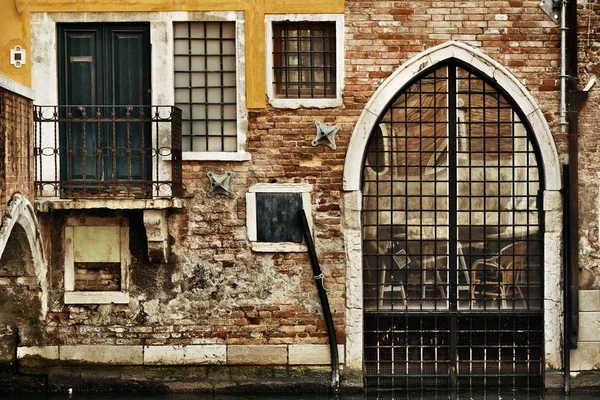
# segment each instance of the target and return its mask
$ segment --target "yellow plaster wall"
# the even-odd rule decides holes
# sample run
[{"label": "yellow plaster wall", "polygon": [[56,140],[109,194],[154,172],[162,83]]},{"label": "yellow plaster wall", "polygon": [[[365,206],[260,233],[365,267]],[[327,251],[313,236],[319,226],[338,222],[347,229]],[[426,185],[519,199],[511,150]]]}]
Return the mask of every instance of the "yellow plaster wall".
[{"label": "yellow plaster wall", "polygon": [[[246,24],[246,56],[247,102],[248,108],[264,108],[266,104],[265,97],[265,43],[264,18],[265,14],[297,13],[344,13],[344,0],[206,0],[202,1],[194,0],[79,0],[0,0],[0,74],[31,88],[31,47],[36,44],[31,43],[30,30],[30,12],[120,12],[193,11],[244,11]],[[16,45],[20,45],[27,50],[27,63],[18,70],[9,63],[10,49]]]}]

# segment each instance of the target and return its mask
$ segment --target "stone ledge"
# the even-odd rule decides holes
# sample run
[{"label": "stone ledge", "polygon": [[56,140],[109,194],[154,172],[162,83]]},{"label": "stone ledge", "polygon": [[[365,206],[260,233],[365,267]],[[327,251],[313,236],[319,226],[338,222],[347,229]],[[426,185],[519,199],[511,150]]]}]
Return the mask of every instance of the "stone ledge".
[{"label": "stone ledge", "polygon": [[209,364],[213,365],[224,364],[226,361],[226,345],[205,345],[173,346],[165,345],[167,346],[144,346],[143,353],[143,361],[144,365],[194,365]]},{"label": "stone ledge", "polygon": [[100,291],[68,291],[64,293],[64,303],[67,304],[129,304],[129,293],[127,292],[108,291],[104,292]]},{"label": "stone ledge", "polygon": [[59,356],[61,361],[67,361],[83,363],[117,365],[139,365],[143,364],[143,351],[142,346],[133,346],[121,345],[117,346],[109,345],[68,345],[66,346],[59,346]]},{"label": "stone ledge", "polygon": [[[289,345],[288,351],[289,355],[289,359],[288,361],[289,365],[327,365],[331,364],[331,359],[329,346],[328,344],[320,345],[305,345],[300,344],[296,345]],[[339,364],[344,364],[344,345],[338,345]]]},{"label": "stone ledge", "polygon": [[[129,365],[168,366],[183,365],[235,365],[264,366],[268,365],[291,366],[326,366],[330,364],[329,344],[265,345],[224,345],[209,344],[205,345],[168,345],[152,346],[130,345],[78,345],[18,347],[17,352],[18,358],[23,360],[52,361],[56,364],[63,364]],[[344,345],[338,345],[338,351],[340,364],[344,364]]]},{"label": "stone ledge", "polygon": [[118,210],[123,209],[127,210],[136,209],[153,209],[157,210],[170,209],[179,209],[184,207],[183,199],[177,198],[153,199],[77,199],[79,200],[41,197],[35,200],[35,209],[39,212],[49,212],[52,210],[68,210],[91,209],[96,209],[101,208]]},{"label": "stone ledge", "polygon": [[285,365],[288,361],[288,350],[286,345],[227,345],[227,364],[234,365]]},{"label": "stone ledge", "polygon": [[17,347],[17,357],[19,360],[30,357],[38,357],[42,359],[49,360],[59,360],[59,346],[33,346],[29,347]]}]

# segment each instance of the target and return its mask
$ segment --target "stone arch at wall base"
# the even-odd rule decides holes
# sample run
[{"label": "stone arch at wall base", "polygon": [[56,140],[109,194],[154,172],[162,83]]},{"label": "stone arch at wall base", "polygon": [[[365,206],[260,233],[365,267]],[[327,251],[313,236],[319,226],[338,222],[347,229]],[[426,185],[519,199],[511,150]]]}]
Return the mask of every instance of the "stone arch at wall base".
[{"label": "stone arch at wall base", "polygon": [[423,70],[449,59],[456,59],[462,61],[493,81],[507,93],[523,113],[532,130],[540,151],[545,186],[543,200],[544,223],[544,322],[546,370],[561,369],[562,327],[561,259],[562,247],[562,205],[560,165],[556,148],[551,131],[538,104],[530,93],[507,69],[485,54],[460,42],[450,41],[432,48],[410,59],[384,81],[365,106],[355,126],[346,155],[343,176],[343,228],[347,262],[346,303],[346,369],[362,372],[363,360],[363,302],[361,217],[362,205],[361,180],[362,163],[370,134],[378,118],[395,95]]},{"label": "stone arch at wall base", "polygon": [[11,240],[11,235],[18,234],[19,245],[29,253],[25,257],[31,257],[30,263],[24,263],[25,275],[35,277],[40,289],[39,293],[41,308],[41,316],[46,317],[48,306],[47,267],[45,261],[37,220],[31,203],[22,195],[17,193],[12,198],[7,207],[5,215],[2,219],[0,227],[0,261]]}]

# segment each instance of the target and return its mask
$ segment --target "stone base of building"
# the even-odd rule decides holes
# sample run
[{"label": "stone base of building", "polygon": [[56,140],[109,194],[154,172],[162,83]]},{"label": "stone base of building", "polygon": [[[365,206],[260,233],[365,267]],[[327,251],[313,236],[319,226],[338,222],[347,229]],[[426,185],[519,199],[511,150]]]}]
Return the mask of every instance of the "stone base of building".
[{"label": "stone base of building", "polygon": [[[309,392],[318,392],[327,393],[331,386],[331,371],[330,367],[280,366],[157,366],[71,365],[65,366],[61,365],[41,368],[21,368],[20,373],[15,372],[0,375],[0,392],[45,391],[59,393],[67,392],[71,388],[75,392],[186,392],[221,393],[269,392],[274,393]],[[342,375],[341,389],[344,393],[361,391],[362,380],[352,374]]]},{"label": "stone base of building", "polygon": [[[600,392],[600,370],[589,370],[591,371],[571,372],[570,385],[571,392]],[[548,392],[563,392],[565,383],[564,380],[564,374],[560,371],[548,371],[545,375],[545,387]]]}]

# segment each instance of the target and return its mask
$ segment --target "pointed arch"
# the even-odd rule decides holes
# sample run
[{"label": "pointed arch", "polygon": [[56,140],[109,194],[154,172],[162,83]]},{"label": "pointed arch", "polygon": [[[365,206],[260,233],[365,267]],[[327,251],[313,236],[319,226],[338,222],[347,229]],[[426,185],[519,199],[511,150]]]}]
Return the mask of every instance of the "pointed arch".
[{"label": "pointed arch", "polygon": [[469,65],[486,77],[492,80],[508,94],[525,116],[527,121],[531,127],[542,155],[542,167],[547,190],[561,190],[560,167],[557,150],[549,127],[538,104],[525,87],[502,65],[480,51],[460,42],[450,41],[434,47],[410,59],[388,77],[373,95],[363,110],[354,128],[347,152],[344,168],[343,179],[344,191],[360,190],[362,165],[368,140],[372,130],[378,118],[395,95],[422,71],[436,64],[452,58],[457,59]]},{"label": "pointed arch", "polygon": [[346,368],[362,377],[363,371],[363,325],[362,224],[361,220],[362,204],[361,181],[364,160],[370,135],[374,131],[379,118],[396,95],[423,71],[443,62],[454,59],[468,65],[479,74],[499,86],[522,113],[539,150],[544,185],[543,192],[543,222],[544,314],[545,366],[547,370],[561,369],[562,335],[562,299],[560,281],[562,261],[562,195],[560,191],[562,184],[558,154],[551,131],[539,105],[525,87],[503,66],[482,52],[460,42],[449,41],[417,55],[406,62],[384,81],[365,106],[354,128],[346,155],[343,174],[343,230],[347,265],[346,280],[346,348],[345,358]]},{"label": "pointed arch", "polygon": [[26,263],[23,266],[27,275],[36,276],[40,287],[40,300],[42,308],[42,316],[46,315],[48,306],[47,269],[37,220],[31,203],[21,193],[16,193],[9,202],[0,227],[0,260],[4,254],[7,246],[13,240],[17,240],[19,247],[27,250],[27,257],[31,256],[31,264]]}]

